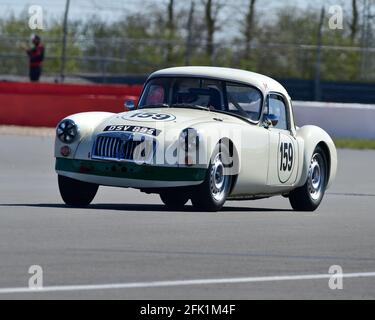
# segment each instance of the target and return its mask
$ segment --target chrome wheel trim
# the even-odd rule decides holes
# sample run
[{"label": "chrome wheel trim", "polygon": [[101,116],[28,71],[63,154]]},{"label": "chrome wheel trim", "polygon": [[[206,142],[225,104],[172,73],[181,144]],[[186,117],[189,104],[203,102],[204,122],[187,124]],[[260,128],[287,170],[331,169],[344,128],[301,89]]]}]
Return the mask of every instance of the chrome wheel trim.
[{"label": "chrome wheel trim", "polygon": [[325,182],[325,165],[323,157],[320,153],[315,153],[312,157],[310,164],[308,175],[308,189],[310,196],[314,201],[318,201],[321,197],[324,192]]},{"label": "chrome wheel trim", "polygon": [[221,153],[218,153],[215,157],[212,163],[210,173],[210,188],[212,197],[218,202],[225,200],[226,193],[229,183],[229,176],[225,174],[225,169],[224,165],[222,161]]}]

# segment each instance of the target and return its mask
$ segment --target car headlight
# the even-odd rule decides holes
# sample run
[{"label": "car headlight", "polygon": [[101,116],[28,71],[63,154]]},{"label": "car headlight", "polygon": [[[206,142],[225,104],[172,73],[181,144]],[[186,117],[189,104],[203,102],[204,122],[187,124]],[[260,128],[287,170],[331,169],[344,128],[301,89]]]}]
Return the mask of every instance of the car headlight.
[{"label": "car headlight", "polygon": [[187,128],[182,131],[180,135],[179,140],[180,148],[183,150],[188,152],[197,150],[199,142],[199,137],[198,133],[195,129],[191,128]]},{"label": "car headlight", "polygon": [[61,121],[58,125],[56,129],[56,134],[58,138],[61,142],[69,144],[74,142],[77,139],[78,135],[78,128],[74,121],[69,119],[66,119]]}]

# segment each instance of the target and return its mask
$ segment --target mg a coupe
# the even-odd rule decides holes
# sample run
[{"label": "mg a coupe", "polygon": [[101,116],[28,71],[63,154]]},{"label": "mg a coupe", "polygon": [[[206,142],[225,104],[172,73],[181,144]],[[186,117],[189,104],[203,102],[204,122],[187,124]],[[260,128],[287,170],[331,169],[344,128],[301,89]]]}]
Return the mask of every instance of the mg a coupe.
[{"label": "mg a coupe", "polygon": [[125,104],[127,111],[119,113],[95,112],[79,113],[66,117],[57,125],[55,146],[56,168],[60,193],[65,203],[70,206],[87,206],[92,202],[100,185],[138,189],[143,192],[159,194],[162,201],[169,208],[182,209],[189,199],[197,210],[216,211],[221,209],[226,200],[249,200],[281,195],[288,198],[293,209],[300,211],[314,211],[320,204],[326,190],[335,178],[337,163],[337,156],[334,143],[327,133],[319,127],[309,125],[301,127],[296,127],[293,115],[292,101],[284,87],[276,81],[264,75],[236,69],[209,67],[178,67],[158,71],[150,75],[137,102],[128,100]]}]

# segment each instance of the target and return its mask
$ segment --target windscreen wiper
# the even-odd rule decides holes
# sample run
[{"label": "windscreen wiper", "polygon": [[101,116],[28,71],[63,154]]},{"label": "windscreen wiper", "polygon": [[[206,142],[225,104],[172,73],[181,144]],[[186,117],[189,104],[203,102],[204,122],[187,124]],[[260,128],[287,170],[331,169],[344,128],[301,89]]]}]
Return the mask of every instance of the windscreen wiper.
[{"label": "windscreen wiper", "polygon": [[152,108],[169,108],[170,106],[169,104],[165,103],[160,103],[158,104],[150,104],[141,106],[139,109]]},{"label": "windscreen wiper", "polygon": [[176,108],[189,108],[203,110],[210,111],[210,108],[208,107],[203,106],[199,105],[184,103],[175,103],[177,104],[173,104],[169,107]]}]

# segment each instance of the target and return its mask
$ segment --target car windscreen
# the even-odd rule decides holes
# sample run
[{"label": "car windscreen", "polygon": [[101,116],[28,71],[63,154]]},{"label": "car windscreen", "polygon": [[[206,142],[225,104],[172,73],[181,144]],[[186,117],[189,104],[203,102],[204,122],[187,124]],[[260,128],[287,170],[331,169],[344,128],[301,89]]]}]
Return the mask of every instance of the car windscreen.
[{"label": "car windscreen", "polygon": [[144,91],[138,106],[140,108],[146,107],[152,105],[159,105],[163,104],[174,105],[178,104],[191,105],[195,105],[209,108],[213,110],[225,110],[225,106],[222,87],[222,82],[218,80],[214,80],[197,78],[179,78],[165,77],[152,79],[146,84]]},{"label": "car windscreen", "polygon": [[214,111],[222,111],[234,114],[255,121],[259,120],[262,104],[262,95],[260,91],[252,86],[212,79],[180,77],[161,77],[159,78],[154,78],[147,82],[138,105],[139,109],[150,106],[172,106],[170,105],[199,106],[206,107]]},{"label": "car windscreen", "polygon": [[226,83],[226,91],[228,103],[228,111],[232,113],[237,113],[250,119],[254,121],[259,121],[263,101],[261,92],[256,88],[251,86],[233,83]]}]

